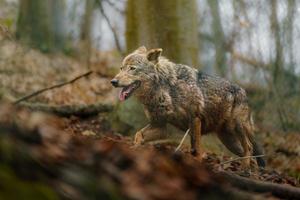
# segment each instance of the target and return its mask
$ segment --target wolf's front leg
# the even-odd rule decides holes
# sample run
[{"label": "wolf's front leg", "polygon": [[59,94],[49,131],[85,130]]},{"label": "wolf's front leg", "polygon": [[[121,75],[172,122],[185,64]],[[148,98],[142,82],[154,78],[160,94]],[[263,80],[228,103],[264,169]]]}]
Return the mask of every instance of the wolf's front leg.
[{"label": "wolf's front leg", "polygon": [[190,128],[191,144],[191,154],[195,156],[201,160],[204,152],[202,152],[201,145],[201,122],[200,118],[196,117],[197,118],[192,119],[190,124]]},{"label": "wolf's front leg", "polygon": [[151,123],[149,124],[140,130],[135,134],[134,143],[134,145],[141,145],[147,142],[160,139],[163,139],[167,137],[166,125],[159,125],[151,124]]}]

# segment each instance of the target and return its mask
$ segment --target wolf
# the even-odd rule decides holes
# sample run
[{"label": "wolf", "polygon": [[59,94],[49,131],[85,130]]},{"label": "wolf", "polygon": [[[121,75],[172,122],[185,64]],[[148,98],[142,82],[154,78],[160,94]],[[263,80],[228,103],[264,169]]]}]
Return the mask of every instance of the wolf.
[{"label": "wolf", "polygon": [[[162,50],[161,48],[147,50],[146,47],[142,46],[125,57],[119,72],[111,81],[112,86],[122,88],[119,94],[119,99],[123,101],[134,95],[144,106],[144,110],[146,115],[149,120],[149,124],[136,133],[134,141],[135,145],[140,145],[146,142],[166,137],[166,125],[169,123],[183,131],[189,130],[191,149],[191,153],[201,159],[203,154],[200,144],[201,140],[201,136],[212,132],[216,133],[221,142],[233,153],[241,157],[246,157],[243,161],[244,167],[249,167],[251,155],[262,155],[262,150],[254,139],[254,125],[251,116],[251,112],[247,100],[246,92],[241,87],[222,78],[208,75],[194,68],[181,64],[176,64],[161,56]],[[263,158],[258,157],[256,159],[258,166],[265,167],[265,162]]]}]

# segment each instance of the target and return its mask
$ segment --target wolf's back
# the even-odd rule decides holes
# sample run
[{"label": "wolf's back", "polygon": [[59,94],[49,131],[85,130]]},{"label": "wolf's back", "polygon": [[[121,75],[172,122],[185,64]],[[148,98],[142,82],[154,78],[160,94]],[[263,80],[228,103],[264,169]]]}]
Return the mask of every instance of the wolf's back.
[{"label": "wolf's back", "polygon": [[197,78],[198,84],[202,91],[204,96],[210,99],[214,99],[209,97],[213,97],[216,96],[218,97],[223,99],[221,100],[230,100],[230,96],[234,98],[234,103],[239,104],[248,102],[247,101],[246,91],[236,84],[230,82],[220,77],[216,76],[212,76],[205,74],[201,72],[198,72],[198,74]]}]

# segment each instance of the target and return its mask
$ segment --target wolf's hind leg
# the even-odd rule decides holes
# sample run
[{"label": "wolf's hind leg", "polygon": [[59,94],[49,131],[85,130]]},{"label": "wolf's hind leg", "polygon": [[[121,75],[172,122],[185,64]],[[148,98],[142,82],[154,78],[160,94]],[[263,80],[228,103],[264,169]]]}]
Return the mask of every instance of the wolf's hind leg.
[{"label": "wolf's hind leg", "polygon": [[197,156],[201,161],[203,153],[201,149],[201,122],[200,118],[196,117],[197,118],[193,119],[190,125],[190,129],[191,143],[191,153],[195,156]]},{"label": "wolf's hind leg", "polygon": [[165,139],[167,136],[166,125],[162,125],[158,126],[153,124],[149,124],[143,128],[136,133],[134,139],[134,145],[141,145],[147,142],[160,139]]}]

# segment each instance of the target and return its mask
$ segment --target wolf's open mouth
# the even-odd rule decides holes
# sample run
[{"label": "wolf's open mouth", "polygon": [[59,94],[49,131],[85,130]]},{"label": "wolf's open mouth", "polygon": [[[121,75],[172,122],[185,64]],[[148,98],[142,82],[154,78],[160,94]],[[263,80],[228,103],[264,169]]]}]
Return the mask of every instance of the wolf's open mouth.
[{"label": "wolf's open mouth", "polygon": [[140,81],[135,81],[135,82],[127,86],[123,87],[119,94],[119,98],[122,102],[123,101],[129,98],[134,91],[140,86]]}]

